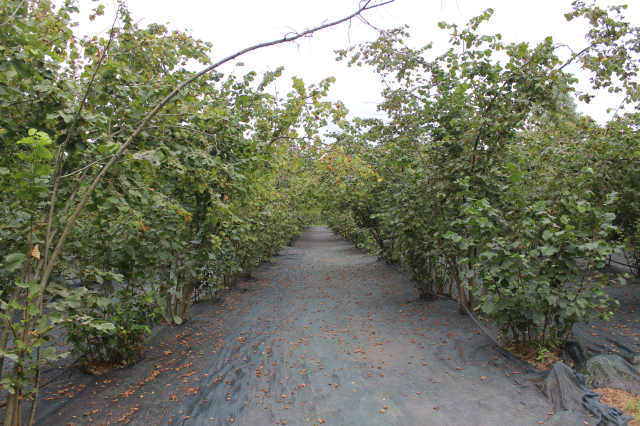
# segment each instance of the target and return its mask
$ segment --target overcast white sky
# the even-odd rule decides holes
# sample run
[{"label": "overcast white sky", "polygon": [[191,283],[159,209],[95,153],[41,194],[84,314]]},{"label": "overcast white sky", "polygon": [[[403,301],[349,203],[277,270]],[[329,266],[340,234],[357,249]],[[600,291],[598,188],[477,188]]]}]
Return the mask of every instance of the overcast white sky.
[{"label": "overcast white sky", "polygon": [[[298,0],[128,0],[126,2],[136,21],[142,19],[140,26],[155,23],[169,23],[169,27],[191,31],[195,37],[213,43],[212,60],[218,60],[250,45],[279,38],[292,29],[300,31],[317,25],[326,20],[333,21],[357,10],[358,0],[326,0],[320,1]],[[396,0],[396,2],[366,13],[365,17],[375,26],[385,29],[408,25],[411,34],[410,45],[417,48],[432,41],[436,44],[432,52],[439,54],[447,49],[448,31],[439,29],[437,25],[439,21],[463,24],[489,7],[496,12],[489,22],[480,27],[481,32],[488,34],[501,33],[505,41],[528,41],[535,45],[549,35],[577,50],[586,46],[584,38],[588,25],[582,20],[567,22],[563,15],[571,10],[571,0]],[[291,76],[301,77],[308,84],[333,75],[337,80],[330,92],[330,99],[343,101],[353,116],[367,117],[376,116],[376,105],[381,99],[379,95],[383,87],[377,75],[369,68],[347,68],[345,61],[336,62],[333,51],[376,38],[377,32],[354,19],[350,27],[347,23],[318,33],[296,45],[291,43],[252,52],[237,60],[246,63],[242,73],[250,71],[262,72],[284,66],[285,74],[277,83],[279,92],[289,91]],[[599,92],[590,105],[579,104],[578,109],[603,123],[607,120],[606,108],[619,106],[620,97]],[[92,23],[84,22],[76,29],[79,36],[97,34],[112,22],[114,14],[108,14]],[[624,16],[634,25],[640,25],[640,1],[615,1],[601,0],[596,3],[602,7],[612,4],[630,4]],[[588,75],[573,67],[572,71],[581,80],[579,90],[588,90]],[[89,0],[79,0],[83,18],[97,5]],[[231,64],[220,69],[225,73],[233,69]]]}]

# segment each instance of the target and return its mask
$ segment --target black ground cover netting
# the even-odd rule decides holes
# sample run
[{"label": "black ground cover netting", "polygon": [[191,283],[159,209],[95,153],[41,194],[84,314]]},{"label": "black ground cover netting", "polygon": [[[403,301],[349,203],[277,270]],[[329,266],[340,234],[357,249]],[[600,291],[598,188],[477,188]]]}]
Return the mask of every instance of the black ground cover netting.
[{"label": "black ground cover netting", "polygon": [[[640,347],[640,285],[637,280],[627,280],[626,284],[616,283],[607,289],[607,293],[619,302],[620,306],[610,322],[600,321],[593,321],[587,324],[579,324],[574,327],[571,341],[565,349],[565,362],[571,362],[576,370],[585,375],[585,381],[590,388],[609,387],[625,390],[640,395],[640,357],[639,353]],[[613,264],[609,269],[600,270],[606,274],[610,274],[613,278],[623,271]]]},{"label": "black ground cover netting", "polygon": [[618,301],[620,305],[610,322],[600,321],[594,321],[590,323],[576,326],[573,330],[573,339],[585,345],[592,354],[616,355],[621,356],[631,363],[640,364],[640,358],[638,354],[640,350],[640,280],[626,280],[625,284],[619,283],[615,278],[621,273],[625,271],[613,263],[609,269],[600,269],[601,273],[609,275],[614,284],[607,289],[607,294]]},{"label": "black ground cover netting", "polygon": [[358,249],[325,227],[312,228],[291,247],[254,273],[254,279],[222,293],[220,301],[200,304],[192,308],[193,320],[178,327],[168,327],[154,338],[143,362],[96,377],[76,373],[64,376],[44,389],[37,416],[39,425],[253,425],[552,425],[624,425],[622,413],[598,402],[600,397],[585,386],[586,375],[576,374],[562,362],[543,373],[497,347],[455,303],[439,300],[420,300],[407,277]]}]

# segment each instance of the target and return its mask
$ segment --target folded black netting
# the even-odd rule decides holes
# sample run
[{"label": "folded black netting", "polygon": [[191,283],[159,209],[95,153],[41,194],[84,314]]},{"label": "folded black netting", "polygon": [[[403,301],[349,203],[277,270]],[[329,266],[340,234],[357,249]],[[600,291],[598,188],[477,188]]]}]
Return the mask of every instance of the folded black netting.
[{"label": "folded black netting", "polygon": [[575,341],[568,341],[564,346],[562,352],[562,360],[567,364],[571,365],[575,367],[581,365],[585,362],[592,357],[592,356],[588,349],[581,342]]},{"label": "folded black netting", "polygon": [[[546,371],[527,375],[522,385],[535,387],[553,403],[555,412],[572,412],[577,419],[583,420],[590,424],[622,426],[633,417],[623,415],[621,411],[599,402],[601,396],[587,387],[584,375],[577,374],[568,366],[561,362],[557,362]],[[588,416],[589,413],[594,417]]]},{"label": "folded black netting", "polygon": [[578,371],[584,375],[587,387],[592,388],[601,388],[608,387],[623,390],[637,394],[640,394],[640,373],[637,368],[618,355],[597,355],[589,359],[578,367]]}]

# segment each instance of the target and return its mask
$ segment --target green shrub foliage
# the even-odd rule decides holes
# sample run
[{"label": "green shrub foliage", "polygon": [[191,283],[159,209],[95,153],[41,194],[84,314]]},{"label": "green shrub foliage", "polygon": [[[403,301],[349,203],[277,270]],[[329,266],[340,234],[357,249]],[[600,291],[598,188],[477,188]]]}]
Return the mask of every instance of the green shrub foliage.
[{"label": "green shrub foliage", "polygon": [[[296,77],[284,98],[271,89],[283,70],[240,73],[241,62],[229,76],[213,70],[200,76],[187,68],[187,63],[210,67],[211,44],[155,23],[141,28],[120,1],[116,25],[101,36],[77,38],[73,33],[76,2],[67,0],[55,7],[49,0],[1,0],[0,17],[0,365],[10,359],[14,368],[1,379],[10,394],[4,422],[17,426],[21,402],[38,394],[29,384],[41,366],[64,355],[43,346],[54,326],[65,329],[74,354],[91,363],[125,364],[139,360],[154,325],[188,322],[191,303],[214,298],[313,224],[324,223],[384,261],[408,269],[422,297],[454,296],[466,309],[483,311],[508,338],[554,345],[567,339],[574,323],[592,318],[610,319],[617,302],[605,296],[606,279],[598,271],[613,251],[625,257],[637,268],[640,257],[638,65],[640,30],[624,20],[622,7],[602,8],[576,1],[566,19],[587,19],[586,47],[560,60],[560,45],[550,37],[535,45],[504,42],[500,34],[484,35],[478,30],[494,11],[488,10],[462,27],[441,22],[438,26],[451,34],[449,50],[435,57],[431,44],[417,50],[406,46],[407,28],[380,32],[377,40],[336,53],[351,66],[372,66],[385,83],[380,119],[347,119],[344,104],[325,100],[333,78],[311,85]],[[576,77],[567,72],[570,63],[589,71],[591,87],[621,94],[610,121],[602,125],[576,112],[574,97],[590,103],[592,93],[575,93]],[[332,122],[334,143],[321,139],[320,129]],[[100,19],[105,7],[98,2],[89,19]]]},{"label": "green shrub foliage", "polygon": [[[609,281],[598,272],[612,252],[637,260],[638,198],[638,89],[636,81],[640,48],[639,30],[623,20],[623,6],[606,9],[576,1],[566,19],[586,18],[591,25],[587,47],[561,62],[556,42],[550,37],[535,45],[503,42],[500,34],[484,35],[478,30],[494,11],[488,10],[462,27],[441,22],[440,27],[451,32],[450,50],[430,61],[432,45],[412,50],[405,42],[409,35],[404,28],[383,32],[376,41],[337,52],[339,60],[347,60],[349,66],[373,66],[387,85],[379,109],[387,118],[355,120],[346,126],[320,164],[326,185],[323,203],[324,213],[333,229],[390,264],[401,262],[412,276],[421,297],[453,296],[468,309],[483,311],[504,336],[519,342],[565,342],[574,323],[592,318],[609,319],[618,303],[603,292]],[[605,88],[624,96],[610,121],[602,126],[577,112],[573,96],[577,79],[565,70],[570,62],[592,71],[591,84],[594,89]],[[593,95],[578,93],[579,100],[589,102]]]},{"label": "green shrub foliage", "polygon": [[[0,193],[0,315],[1,322],[0,359],[13,361],[14,371],[1,379],[11,394],[5,418],[12,426],[18,417],[20,401],[38,392],[27,385],[42,364],[58,358],[54,349],[39,350],[53,326],[65,328],[73,354],[90,363],[105,361],[120,365],[139,360],[155,323],[180,324],[188,320],[191,302],[215,298],[219,290],[235,285],[238,279],[283,248],[313,222],[319,220],[318,204],[311,199],[315,156],[320,145],[318,129],[330,121],[341,121],[347,111],[341,103],[324,100],[333,78],[310,85],[295,77],[286,96],[276,97],[271,88],[282,72],[281,68],[259,75],[255,72],[240,73],[241,62],[230,76],[213,70],[183,87],[170,101],[163,101],[178,87],[197,75],[186,68],[188,62],[209,67],[211,44],[162,25],[137,26],[123,2],[118,2],[118,24],[101,36],[79,39],[72,32],[76,3],[68,0],[57,7],[47,0],[5,0],[0,8]],[[98,19],[105,9],[100,3],[89,18]]]}]

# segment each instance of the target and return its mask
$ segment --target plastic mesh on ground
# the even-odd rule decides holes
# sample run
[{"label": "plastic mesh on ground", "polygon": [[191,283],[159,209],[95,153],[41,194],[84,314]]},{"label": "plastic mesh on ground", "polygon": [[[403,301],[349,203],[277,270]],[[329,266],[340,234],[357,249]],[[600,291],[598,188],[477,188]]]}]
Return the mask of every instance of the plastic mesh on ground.
[{"label": "plastic mesh on ground", "polygon": [[153,339],[145,361],[92,379],[75,396],[45,401],[38,413],[40,425],[130,424],[135,425],[364,425],[585,425],[624,425],[619,412],[597,402],[598,398],[562,363],[544,374],[496,347],[454,303],[436,300],[420,300],[407,278],[331,233],[327,228],[312,228],[292,246],[253,274],[257,279],[222,293],[220,302],[195,305],[192,322],[168,328]]}]

